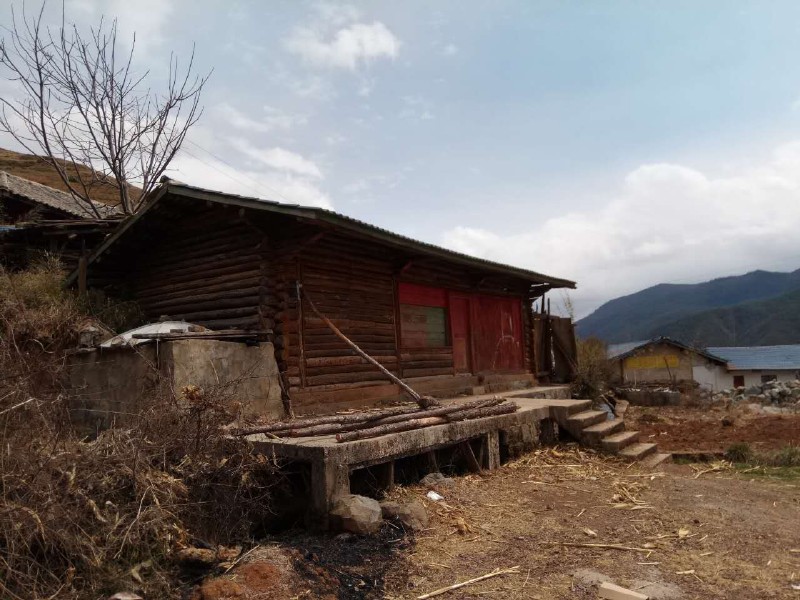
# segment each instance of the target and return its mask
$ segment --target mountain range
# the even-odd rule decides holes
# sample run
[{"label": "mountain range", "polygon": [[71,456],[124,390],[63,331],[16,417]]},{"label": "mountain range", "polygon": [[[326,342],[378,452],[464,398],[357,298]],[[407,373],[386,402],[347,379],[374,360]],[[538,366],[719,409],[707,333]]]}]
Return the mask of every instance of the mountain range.
[{"label": "mountain range", "polygon": [[608,343],[618,343],[642,340],[664,335],[698,346],[729,346],[770,345],[800,343],[800,269],[787,273],[758,270],[738,276],[724,277],[697,284],[659,284],[636,293],[609,301],[576,324],[578,335],[583,338],[596,336]]}]

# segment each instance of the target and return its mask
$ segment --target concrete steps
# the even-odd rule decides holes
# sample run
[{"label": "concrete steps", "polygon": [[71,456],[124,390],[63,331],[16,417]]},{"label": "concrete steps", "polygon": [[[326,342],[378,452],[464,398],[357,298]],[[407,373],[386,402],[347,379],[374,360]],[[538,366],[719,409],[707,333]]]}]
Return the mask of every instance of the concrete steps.
[{"label": "concrete steps", "polygon": [[591,401],[576,401],[565,406],[554,406],[550,408],[551,416],[559,426],[582,444],[600,449],[632,461],[640,461],[646,467],[652,469],[671,460],[671,455],[667,453],[659,453],[656,443],[639,442],[639,432],[626,430],[624,421],[621,417],[609,421],[607,412],[591,409]]},{"label": "concrete steps", "polygon": [[650,468],[655,468],[663,464],[671,463],[673,458],[671,453],[661,453],[655,452],[657,453],[652,454],[646,458],[642,462],[643,466]]},{"label": "concrete steps", "polygon": [[646,457],[657,452],[657,445],[653,443],[636,442],[636,443],[629,445],[616,453],[625,458],[636,461],[640,461]]},{"label": "concrete steps", "polygon": [[618,453],[625,448],[637,442],[639,438],[639,432],[635,431],[623,431],[604,438],[601,441],[601,447],[605,450],[614,453]]},{"label": "concrete steps", "polygon": [[581,431],[588,427],[602,422],[607,420],[607,414],[603,411],[591,410],[587,410],[572,415],[567,418],[567,426],[575,428],[580,428]]},{"label": "concrete steps", "polygon": [[624,429],[624,421],[621,419],[616,419],[612,420],[605,420],[599,423],[590,426],[583,429],[583,437],[586,442],[593,446],[599,446],[602,439],[612,435]]}]

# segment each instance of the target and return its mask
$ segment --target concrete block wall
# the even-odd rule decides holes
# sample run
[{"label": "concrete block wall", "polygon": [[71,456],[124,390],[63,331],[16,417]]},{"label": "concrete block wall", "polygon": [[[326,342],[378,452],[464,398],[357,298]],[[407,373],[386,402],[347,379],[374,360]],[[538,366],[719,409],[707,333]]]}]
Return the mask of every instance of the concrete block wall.
[{"label": "concrete block wall", "polygon": [[262,415],[272,418],[283,416],[279,375],[272,344],[266,343],[250,346],[238,342],[215,340],[177,340],[122,348],[96,348],[71,355],[67,367],[67,386],[69,390],[72,420],[78,427],[90,433],[113,426],[127,426],[150,398],[159,394],[172,393],[178,395],[184,386],[195,385],[209,392],[220,393],[227,401],[239,403],[244,415]]}]

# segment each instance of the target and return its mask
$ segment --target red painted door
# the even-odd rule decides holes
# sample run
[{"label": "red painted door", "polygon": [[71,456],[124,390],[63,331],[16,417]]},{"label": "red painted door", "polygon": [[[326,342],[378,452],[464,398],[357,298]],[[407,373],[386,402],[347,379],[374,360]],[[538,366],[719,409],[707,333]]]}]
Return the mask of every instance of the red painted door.
[{"label": "red painted door", "polygon": [[470,301],[468,296],[450,293],[449,297],[450,323],[454,364],[455,370],[460,373],[466,372],[470,372],[471,368],[470,353],[470,322],[469,318],[470,308]]},{"label": "red painted door", "polygon": [[477,295],[472,297],[472,327],[474,339],[474,352],[473,361],[476,372],[521,370],[523,366],[523,341],[521,306],[519,299],[495,296]]}]

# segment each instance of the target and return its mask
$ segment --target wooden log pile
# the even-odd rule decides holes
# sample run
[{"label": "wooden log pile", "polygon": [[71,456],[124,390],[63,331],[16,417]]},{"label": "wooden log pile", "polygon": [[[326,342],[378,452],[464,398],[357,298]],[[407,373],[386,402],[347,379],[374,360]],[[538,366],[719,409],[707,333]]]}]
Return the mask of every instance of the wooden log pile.
[{"label": "wooden log pile", "polygon": [[335,434],[338,442],[347,442],[453,422],[512,413],[518,409],[517,404],[498,397],[494,398],[422,409],[417,405],[408,404],[391,408],[286,421],[280,421],[258,426],[240,429],[234,432],[237,435],[265,434],[271,437],[281,438],[290,437],[306,437]]}]

